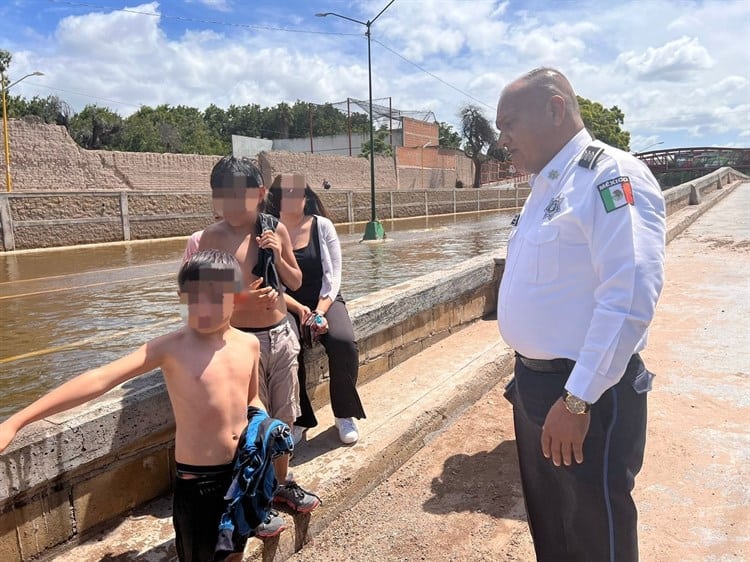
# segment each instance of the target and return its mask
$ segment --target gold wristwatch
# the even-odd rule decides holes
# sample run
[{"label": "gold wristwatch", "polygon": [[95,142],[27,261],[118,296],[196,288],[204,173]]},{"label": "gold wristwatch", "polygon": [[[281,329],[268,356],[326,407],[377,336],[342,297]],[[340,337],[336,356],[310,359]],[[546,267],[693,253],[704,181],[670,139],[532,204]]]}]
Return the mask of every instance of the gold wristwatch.
[{"label": "gold wristwatch", "polygon": [[589,413],[591,406],[591,404],[566,391],[563,397],[564,405],[571,414],[581,415]]}]

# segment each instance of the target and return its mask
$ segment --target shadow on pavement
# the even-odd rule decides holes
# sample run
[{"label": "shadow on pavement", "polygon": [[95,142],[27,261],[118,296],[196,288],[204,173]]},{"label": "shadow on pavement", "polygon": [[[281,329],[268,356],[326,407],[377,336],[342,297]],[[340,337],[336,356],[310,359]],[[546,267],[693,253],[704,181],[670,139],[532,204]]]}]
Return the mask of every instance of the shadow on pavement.
[{"label": "shadow on pavement", "polygon": [[434,479],[431,484],[432,497],[423,504],[425,511],[436,514],[444,514],[456,512],[471,512],[484,513],[496,518],[511,518],[520,519],[516,507],[522,496],[515,440],[507,440],[501,442],[494,450],[480,452],[473,455],[457,454],[446,459],[441,476]]}]

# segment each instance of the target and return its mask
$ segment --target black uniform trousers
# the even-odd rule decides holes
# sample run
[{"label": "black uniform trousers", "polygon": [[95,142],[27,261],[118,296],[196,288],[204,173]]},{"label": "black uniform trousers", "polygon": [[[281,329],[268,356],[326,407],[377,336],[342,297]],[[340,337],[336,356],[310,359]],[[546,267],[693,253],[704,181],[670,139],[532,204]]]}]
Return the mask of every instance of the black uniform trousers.
[{"label": "black uniform trousers", "polygon": [[634,562],[638,560],[637,525],[637,511],[631,495],[635,478],[642,465],[645,443],[647,410],[646,393],[650,388],[653,375],[646,370],[638,354],[632,357],[620,382],[605,392],[591,408],[591,425],[583,446],[584,462],[580,465],[555,467],[551,460],[543,456],[541,446],[542,427],[549,409],[564,394],[564,387],[574,362],[556,359],[565,366],[558,372],[540,372],[529,369],[517,357],[514,378],[508,386],[506,397],[513,403],[514,421],[522,484],[530,528],[538,562]]},{"label": "black uniform trousers", "polygon": [[[356,386],[358,377],[359,355],[353,327],[344,301],[340,295],[332,303],[326,314],[329,327],[327,333],[322,335],[319,340],[327,353],[329,365],[329,386],[331,405],[335,417],[344,418],[351,417],[361,419],[366,417]],[[306,387],[306,368],[304,358],[305,349],[301,349],[298,362],[299,366],[298,374],[299,382],[301,415],[295,420],[295,425],[308,428],[314,427],[318,424]]]}]

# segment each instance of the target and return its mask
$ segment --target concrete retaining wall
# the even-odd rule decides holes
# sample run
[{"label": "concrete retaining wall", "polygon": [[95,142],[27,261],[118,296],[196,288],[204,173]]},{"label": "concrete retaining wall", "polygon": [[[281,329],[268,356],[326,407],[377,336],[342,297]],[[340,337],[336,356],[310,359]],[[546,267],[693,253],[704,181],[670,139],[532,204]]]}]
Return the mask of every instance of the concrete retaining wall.
[{"label": "concrete retaining wall", "polygon": [[[185,236],[213,222],[210,192],[206,189],[201,191],[173,192],[143,192],[123,191],[11,193],[0,193],[0,250],[5,251],[119,241]],[[528,185],[500,189],[430,190],[420,191],[380,191],[376,193],[377,216],[381,220],[419,216],[516,207],[523,204],[529,191]],[[370,191],[337,191],[319,192],[335,223],[370,221]]]},{"label": "concrete retaining wall", "polygon": [[738,179],[748,177],[743,174],[729,167],[724,167],[698,179],[667,189],[664,193],[667,211],[667,216],[688,205],[695,205],[700,204],[702,198],[712,191],[719,189],[728,184],[733,182]]},{"label": "concrete retaining wall", "polygon": [[[122,385],[89,405],[42,420],[24,429],[4,455],[0,477],[0,560],[29,560],[55,546],[80,537],[110,519],[170,490],[174,469],[173,442],[173,421],[168,398],[160,374],[153,373]],[[386,371],[463,326],[494,310],[503,261],[481,256],[448,271],[438,272],[351,301],[350,310],[360,351],[360,381],[364,382]],[[308,374],[310,392],[317,407],[328,399],[325,357],[318,352],[310,355]]]}]

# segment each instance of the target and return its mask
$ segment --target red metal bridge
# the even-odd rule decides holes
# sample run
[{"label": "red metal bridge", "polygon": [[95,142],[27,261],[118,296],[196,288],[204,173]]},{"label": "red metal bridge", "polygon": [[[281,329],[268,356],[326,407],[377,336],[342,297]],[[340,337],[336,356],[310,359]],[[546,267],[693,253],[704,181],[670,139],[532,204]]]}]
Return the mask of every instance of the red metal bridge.
[{"label": "red metal bridge", "polygon": [[[739,171],[750,175],[750,148],[695,147],[660,150],[636,153],[634,155],[645,162],[654,174],[663,188],[671,187],[700,177],[727,165]],[[510,162],[502,162],[491,160],[482,163],[481,185],[513,179],[520,181],[527,180],[526,176],[521,177],[517,175]]]},{"label": "red metal bridge", "polygon": [[686,148],[672,149],[635,153],[637,157],[646,163],[654,174],[662,187],[669,187],[677,185],[707,174],[721,167],[728,166],[750,175],[750,148],[695,147],[697,148]]}]

